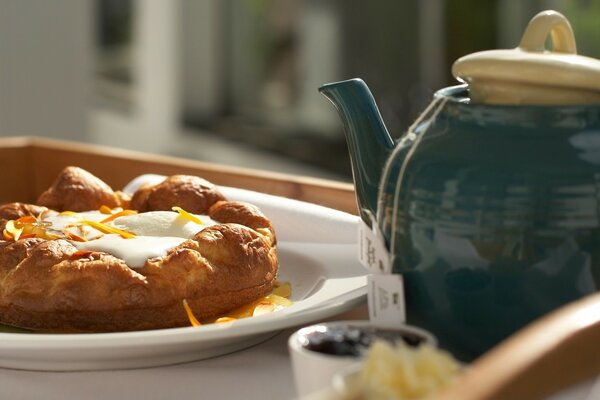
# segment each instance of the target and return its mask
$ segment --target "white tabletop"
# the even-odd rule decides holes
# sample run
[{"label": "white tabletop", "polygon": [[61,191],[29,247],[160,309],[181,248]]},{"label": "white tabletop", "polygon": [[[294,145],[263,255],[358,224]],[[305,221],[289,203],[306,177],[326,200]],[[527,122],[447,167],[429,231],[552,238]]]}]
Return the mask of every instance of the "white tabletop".
[{"label": "white tabletop", "polygon": [[[83,399],[142,399],[147,400],[170,399],[174,400],[185,399],[293,399],[296,394],[287,346],[287,339],[298,327],[294,327],[274,334],[274,336],[262,343],[247,349],[219,357],[189,363],[153,368],[129,370],[73,372],[47,372],[0,369],[0,398],[13,400],[28,399],[60,400]],[[351,311],[331,319],[366,319],[368,314],[365,306],[361,306]]]}]

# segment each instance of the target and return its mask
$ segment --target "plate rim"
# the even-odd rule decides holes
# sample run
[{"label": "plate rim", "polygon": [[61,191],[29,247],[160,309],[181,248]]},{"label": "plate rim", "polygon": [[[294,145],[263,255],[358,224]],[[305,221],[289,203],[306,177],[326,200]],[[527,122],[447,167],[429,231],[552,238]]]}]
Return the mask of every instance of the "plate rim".
[{"label": "plate rim", "polygon": [[[353,308],[366,300],[366,275],[364,285],[311,308],[296,312],[287,308],[270,314],[237,320],[230,324],[209,324],[198,327],[185,327],[126,332],[88,333],[0,333],[0,351],[4,349],[17,350],[21,347],[25,349],[43,348],[62,349],[89,349],[107,347],[114,348],[115,345],[126,346],[147,346],[159,340],[163,343],[165,339],[176,339],[177,344],[193,343],[200,340],[206,341],[247,336],[288,328],[306,321],[329,317]],[[3,358],[0,352],[0,361]]]}]

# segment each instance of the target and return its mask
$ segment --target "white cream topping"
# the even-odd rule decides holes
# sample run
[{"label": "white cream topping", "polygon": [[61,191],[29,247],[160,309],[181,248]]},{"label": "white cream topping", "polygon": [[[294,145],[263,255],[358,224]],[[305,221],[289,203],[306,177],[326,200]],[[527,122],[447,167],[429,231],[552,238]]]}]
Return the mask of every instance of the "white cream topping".
[{"label": "white cream topping", "polygon": [[102,235],[101,232],[89,226],[83,225],[73,225],[83,219],[90,220],[98,222],[108,217],[108,215],[97,211],[91,211],[75,213],[74,214],[68,213],[67,214],[50,211],[43,214],[43,221],[46,223],[50,223],[53,230],[60,231],[68,231],[78,236],[84,236],[89,240],[96,238]]},{"label": "white cream topping", "polygon": [[216,224],[217,223],[207,216],[201,215],[195,216],[201,220],[203,224],[198,224],[186,218],[180,216],[177,212],[167,211],[154,211],[149,212],[124,216],[117,218],[110,224],[120,229],[128,231],[140,236],[169,236],[189,238],[207,226]]},{"label": "white cream topping", "polygon": [[80,250],[96,251],[105,252],[123,260],[132,268],[141,268],[149,258],[162,257],[166,255],[169,249],[174,248],[188,239],[180,237],[138,236],[129,239],[125,239],[118,235],[114,234],[108,234],[96,239],[84,242],[73,242],[73,245]]},{"label": "white cream topping", "polygon": [[43,221],[52,223],[53,227],[57,229],[62,229],[66,225],[77,221],[83,219],[98,221],[105,219],[109,215],[99,212],[101,211],[91,211],[76,213],[59,213],[55,211],[48,211],[43,214]]},{"label": "white cream topping", "polygon": [[[44,216],[43,220],[52,224],[52,229],[60,231],[67,230],[88,240],[84,242],[73,241],[73,245],[80,250],[104,252],[124,260],[131,268],[141,268],[149,258],[164,257],[169,250],[187,240],[206,227],[217,224],[214,220],[204,215],[193,215],[203,223],[201,225],[173,211],[157,211],[121,216],[105,224],[136,234],[133,238],[124,238],[116,234],[105,234],[87,225],[76,225],[79,220],[90,220],[99,222],[110,216],[97,211],[75,213],[74,215],[68,214],[49,213]],[[85,229],[85,235],[82,234],[81,229]],[[75,226],[69,227],[70,223]]]}]

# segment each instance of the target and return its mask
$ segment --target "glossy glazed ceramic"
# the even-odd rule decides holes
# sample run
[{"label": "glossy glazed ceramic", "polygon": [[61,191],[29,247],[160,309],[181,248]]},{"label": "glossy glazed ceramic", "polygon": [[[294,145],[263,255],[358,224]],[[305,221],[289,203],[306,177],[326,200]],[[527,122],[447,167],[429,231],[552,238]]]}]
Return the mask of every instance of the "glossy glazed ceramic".
[{"label": "glossy glazed ceramic", "polygon": [[379,225],[391,254],[394,272],[404,275],[408,322],[433,332],[440,340],[440,345],[466,361],[478,356],[523,326],[561,305],[596,291],[600,282],[600,105],[558,106],[517,106],[472,104],[466,86],[446,88],[437,93],[431,106],[396,144],[390,139],[368,88],[360,79],[325,85],[319,90],[337,106],[344,123],[351,156],[359,207],[363,220]]}]

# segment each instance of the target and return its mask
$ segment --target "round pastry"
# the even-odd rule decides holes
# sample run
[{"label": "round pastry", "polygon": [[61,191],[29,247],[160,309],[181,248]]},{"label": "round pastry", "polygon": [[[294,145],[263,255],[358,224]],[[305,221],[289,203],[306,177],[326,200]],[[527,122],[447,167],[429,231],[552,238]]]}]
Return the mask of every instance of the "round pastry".
[{"label": "round pastry", "polygon": [[214,318],[267,295],[273,290],[278,270],[275,234],[271,222],[254,206],[246,203],[227,201],[214,185],[200,178],[180,175],[169,177],[161,184],[141,188],[132,196],[130,209],[119,208],[130,202],[126,195],[114,192],[106,184],[87,172],[70,166],[62,172],[50,189],[41,195],[36,205],[13,203],[0,206],[0,220],[3,227],[5,240],[0,242],[0,323],[31,329],[69,331],[124,331],[185,326],[190,324],[184,303],[188,305],[197,319]]},{"label": "round pastry", "polygon": [[166,178],[162,183],[154,185],[145,185],[138,189],[133,195],[131,199],[131,207],[141,212],[163,210],[170,210],[174,203],[189,212],[198,214],[203,213],[214,203],[225,198],[216,187],[216,186],[202,178],[194,176],[178,175],[174,175]]},{"label": "round pastry", "polygon": [[56,210],[84,211],[97,209],[102,206],[106,206],[111,208],[124,206],[126,202],[122,193],[114,192],[111,187],[98,178],[87,171],[77,167],[70,166],[65,168],[56,179],[51,187],[39,196],[37,204]]}]

